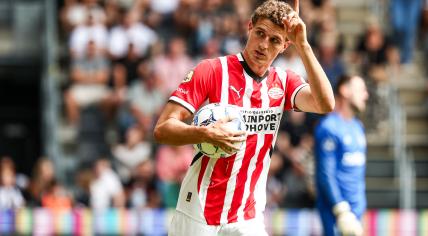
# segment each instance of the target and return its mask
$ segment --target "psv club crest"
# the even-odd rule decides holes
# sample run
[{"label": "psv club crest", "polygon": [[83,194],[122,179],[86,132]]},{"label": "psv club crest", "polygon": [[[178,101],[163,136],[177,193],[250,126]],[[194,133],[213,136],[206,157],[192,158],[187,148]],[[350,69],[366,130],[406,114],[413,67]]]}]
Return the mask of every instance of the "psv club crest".
[{"label": "psv club crest", "polygon": [[273,99],[279,99],[283,97],[284,93],[284,92],[281,88],[277,87],[274,87],[268,90],[268,92],[269,97],[271,97]]}]

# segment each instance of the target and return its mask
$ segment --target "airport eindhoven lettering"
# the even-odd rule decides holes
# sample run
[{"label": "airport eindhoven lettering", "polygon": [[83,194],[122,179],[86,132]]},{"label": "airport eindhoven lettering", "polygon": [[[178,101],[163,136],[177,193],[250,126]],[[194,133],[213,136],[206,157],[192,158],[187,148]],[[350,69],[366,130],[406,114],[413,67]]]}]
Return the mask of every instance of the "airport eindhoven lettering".
[{"label": "airport eindhoven lettering", "polygon": [[275,132],[280,121],[282,113],[280,109],[258,110],[252,109],[250,110],[246,109],[242,109],[241,112],[243,116],[246,126],[246,130],[250,132],[266,132],[268,133]]}]

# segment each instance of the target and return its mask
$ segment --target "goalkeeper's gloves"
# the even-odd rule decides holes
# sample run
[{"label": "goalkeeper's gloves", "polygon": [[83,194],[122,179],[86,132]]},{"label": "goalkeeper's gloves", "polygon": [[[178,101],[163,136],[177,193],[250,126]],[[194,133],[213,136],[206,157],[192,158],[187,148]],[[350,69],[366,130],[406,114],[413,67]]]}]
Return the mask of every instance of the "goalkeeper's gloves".
[{"label": "goalkeeper's gloves", "polygon": [[338,203],[333,207],[333,212],[336,217],[336,225],[341,235],[346,236],[359,236],[363,235],[363,229],[361,224],[357,218],[354,213],[351,212],[351,210],[350,206],[347,201],[343,201]]}]

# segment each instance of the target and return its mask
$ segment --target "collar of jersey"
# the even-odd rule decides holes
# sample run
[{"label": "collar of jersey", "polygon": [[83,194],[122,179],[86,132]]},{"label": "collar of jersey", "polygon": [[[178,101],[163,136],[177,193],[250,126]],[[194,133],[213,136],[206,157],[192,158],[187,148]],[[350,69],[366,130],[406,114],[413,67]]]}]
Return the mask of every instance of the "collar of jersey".
[{"label": "collar of jersey", "polygon": [[239,61],[244,70],[248,75],[259,83],[268,76],[269,72],[269,70],[265,72],[266,73],[262,76],[258,76],[255,72],[253,72],[245,60],[242,53],[239,53],[238,56]]}]

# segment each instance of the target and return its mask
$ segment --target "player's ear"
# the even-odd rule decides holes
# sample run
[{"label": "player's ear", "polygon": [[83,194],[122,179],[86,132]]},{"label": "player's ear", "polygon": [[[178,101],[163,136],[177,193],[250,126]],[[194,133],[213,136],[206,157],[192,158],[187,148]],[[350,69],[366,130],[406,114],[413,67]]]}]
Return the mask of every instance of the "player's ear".
[{"label": "player's ear", "polygon": [[339,89],[339,93],[342,97],[347,98],[350,96],[350,92],[351,92],[348,86],[346,85],[342,85]]},{"label": "player's ear", "polygon": [[285,41],[283,49],[282,48],[281,53],[283,53],[291,44],[291,42],[290,41],[286,39],[286,41]]},{"label": "player's ear", "polygon": [[287,37],[285,40],[284,46],[281,51],[280,53],[284,53],[287,48],[291,45],[291,43],[288,39],[287,41]]},{"label": "player's ear", "polygon": [[248,24],[247,37],[249,37],[250,32],[254,27],[254,26],[251,20],[250,20]]}]

